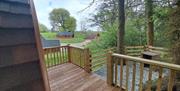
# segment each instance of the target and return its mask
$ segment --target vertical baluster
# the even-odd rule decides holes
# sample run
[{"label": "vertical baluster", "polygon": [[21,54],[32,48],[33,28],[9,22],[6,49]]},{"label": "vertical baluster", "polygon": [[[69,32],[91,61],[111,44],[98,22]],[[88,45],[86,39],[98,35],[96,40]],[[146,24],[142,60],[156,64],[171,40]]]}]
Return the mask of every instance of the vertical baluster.
[{"label": "vertical baluster", "polygon": [[123,83],[122,85],[123,79],[123,61],[124,59],[119,60],[121,61],[120,64],[121,68],[120,66],[120,91],[124,90],[122,88]]},{"label": "vertical baluster", "polygon": [[114,65],[112,58],[112,52],[109,52],[107,55],[107,81],[108,85],[113,85],[113,73],[114,75],[113,68],[113,63]]},{"label": "vertical baluster", "polygon": [[159,67],[159,75],[157,84],[157,88],[156,91],[161,91],[162,81],[163,68],[161,67]]},{"label": "vertical baluster", "polygon": [[152,74],[153,66],[151,64],[149,70],[148,80],[147,91],[151,91],[152,81]]},{"label": "vertical baluster", "polygon": [[63,46],[61,50],[63,51],[61,51],[62,57],[62,63],[65,63],[64,56],[64,48]]},{"label": "vertical baluster", "polygon": [[168,91],[173,91],[174,82],[176,73],[175,70],[170,70],[169,80],[168,87]]},{"label": "vertical baluster", "polygon": [[49,66],[48,61],[48,49],[45,49],[46,53],[45,52],[46,56],[45,60],[46,62],[46,66],[48,69],[48,64]]},{"label": "vertical baluster", "polygon": [[56,48],[56,52],[57,64],[59,65],[60,64],[59,61],[58,49],[58,47]]},{"label": "vertical baluster", "polygon": [[54,65],[56,65],[56,48],[53,48],[53,52],[54,60]]},{"label": "vertical baluster", "polygon": [[139,91],[142,91],[143,87],[142,88],[143,84],[143,73],[144,67],[144,63],[140,63],[140,76],[139,87]]},{"label": "vertical baluster", "polygon": [[65,50],[65,54],[66,64],[68,61],[68,47],[66,45]]},{"label": "vertical baluster", "polygon": [[68,45],[66,48],[65,54],[66,60],[66,64],[69,60],[68,59]]},{"label": "vertical baluster", "polygon": [[51,66],[55,65],[54,64],[53,55],[53,51],[51,47],[50,51],[51,59]]},{"label": "vertical baluster", "polygon": [[129,65],[127,59],[126,62],[126,91],[128,91],[128,87],[129,83],[128,85],[129,79]]},{"label": "vertical baluster", "polygon": [[71,63],[74,63],[74,49],[75,48],[71,47],[71,52],[70,50],[71,56]]},{"label": "vertical baluster", "polygon": [[60,53],[59,48],[59,46],[57,49],[58,53],[57,51],[58,59],[58,63],[61,64],[61,60],[60,62],[61,58],[59,51]]},{"label": "vertical baluster", "polygon": [[52,63],[51,62],[51,51],[52,50],[48,49],[48,58],[49,66],[50,68]]},{"label": "vertical baluster", "polygon": [[64,47],[64,58],[65,64],[67,61],[66,51],[66,47]]},{"label": "vertical baluster", "polygon": [[61,47],[57,48],[59,49],[59,52],[60,64],[64,63],[62,61],[62,57],[61,50],[62,52]]},{"label": "vertical baluster", "polygon": [[82,64],[81,53],[81,49],[79,49],[79,55],[80,59],[79,57],[80,61],[79,59],[80,63],[80,67],[82,67],[81,62]]},{"label": "vertical baluster", "polygon": [[[114,60],[115,62],[114,61],[115,65],[115,86],[117,86],[118,74],[117,69],[118,71],[118,61],[116,60]],[[115,58],[116,57],[112,58],[115,59]]]},{"label": "vertical baluster", "polygon": [[133,74],[132,83],[132,87],[131,91],[134,91],[135,89],[135,85],[136,73],[136,62],[133,62]]},{"label": "vertical baluster", "polygon": [[44,59],[46,67],[48,66],[47,61],[47,51],[48,50],[44,49]]},{"label": "vertical baluster", "polygon": [[54,64],[57,65],[56,54],[56,48],[52,48],[54,49]]}]

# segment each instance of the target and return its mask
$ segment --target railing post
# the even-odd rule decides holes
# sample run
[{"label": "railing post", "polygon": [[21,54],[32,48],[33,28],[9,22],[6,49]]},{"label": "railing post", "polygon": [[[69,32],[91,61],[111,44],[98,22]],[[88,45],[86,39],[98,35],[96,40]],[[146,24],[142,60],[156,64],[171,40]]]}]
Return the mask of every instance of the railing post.
[{"label": "railing post", "polygon": [[109,52],[107,55],[107,84],[109,85],[113,85],[113,63],[112,56],[112,52]]},{"label": "railing post", "polygon": [[68,49],[68,62],[71,63],[71,49],[70,44],[67,45]]},{"label": "railing post", "polygon": [[86,48],[85,50],[84,48],[85,56],[85,65],[84,63],[85,67],[84,65],[85,72],[86,70],[89,74],[91,71],[91,63],[90,56],[90,52],[88,48]]}]

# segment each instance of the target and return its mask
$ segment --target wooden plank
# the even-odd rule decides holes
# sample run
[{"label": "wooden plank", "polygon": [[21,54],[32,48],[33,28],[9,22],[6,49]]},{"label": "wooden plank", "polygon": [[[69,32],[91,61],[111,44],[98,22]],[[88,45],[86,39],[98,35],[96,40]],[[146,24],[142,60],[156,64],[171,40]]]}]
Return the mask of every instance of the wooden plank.
[{"label": "wooden plank", "polygon": [[131,91],[134,91],[135,89],[135,85],[136,73],[136,62],[133,62],[133,72],[132,83],[132,87]]},{"label": "wooden plank", "polygon": [[143,77],[144,65],[143,63],[140,63],[140,76],[139,87],[139,91],[142,91],[143,87]]},{"label": "wooden plank", "polygon": [[150,65],[148,78],[147,91],[151,91],[152,83],[152,73],[153,67],[154,66]]},{"label": "wooden plank", "polygon": [[107,54],[107,84],[109,85],[113,85],[113,64],[112,57],[112,53],[111,52]]},{"label": "wooden plank", "polygon": [[88,48],[84,50],[85,58],[84,62],[85,60],[84,64],[84,68],[89,74],[91,71],[91,65],[90,56],[90,52]]},{"label": "wooden plank", "polygon": [[51,91],[118,91],[121,89],[111,86],[107,85],[106,81],[102,80],[100,77],[95,74],[90,74],[85,71],[77,66],[69,63],[64,63],[66,64],[59,65],[55,67],[53,67],[48,71],[50,80]]},{"label": "wooden plank", "polygon": [[41,78],[40,74],[39,63],[38,61],[33,61],[35,62],[31,62],[23,64],[16,65],[9,67],[4,67],[2,68],[1,66],[0,71],[0,75],[1,73],[0,78],[1,78],[0,81],[0,85],[1,83],[0,87],[2,91],[6,91],[7,90],[15,87],[18,86],[22,85],[31,81],[34,81]]},{"label": "wooden plank", "polygon": [[29,0],[4,0],[4,1],[17,4],[18,3],[25,4],[29,5]]},{"label": "wooden plank", "polygon": [[173,91],[174,82],[176,74],[176,71],[174,70],[170,70],[170,72],[168,84],[168,91]]},{"label": "wooden plank", "polygon": [[0,28],[33,28],[32,17],[28,15],[23,15],[13,14],[2,12],[0,12]]},{"label": "wooden plank", "polygon": [[120,64],[121,68],[120,66],[120,91],[124,90],[123,89],[122,87],[123,83],[123,62],[124,64],[123,59],[119,60],[121,61]]},{"label": "wooden plank", "polygon": [[128,60],[126,60],[126,91],[128,91],[129,79],[129,67]]},{"label": "wooden plank", "polygon": [[0,42],[0,47],[7,46],[11,46],[18,45],[22,44],[20,45],[27,44],[31,44],[35,43],[34,32],[30,29],[0,29],[0,38],[1,44]]},{"label": "wooden plank", "polygon": [[40,35],[39,27],[36,13],[34,4],[33,0],[28,0],[29,3],[30,1],[30,6],[32,14],[33,28],[34,26],[35,36],[37,46],[37,50],[39,55],[39,60],[40,68],[39,68],[41,71],[41,76],[43,80],[43,84],[42,84],[45,89],[44,91],[50,91],[50,87],[47,74],[47,70],[44,62],[43,50],[41,42]]},{"label": "wooden plank", "polygon": [[118,61],[116,59],[114,63],[115,63],[114,67],[115,65],[114,71],[115,69],[114,73],[115,71],[114,77],[115,75],[115,84],[114,82],[115,86],[117,86],[118,76]]},{"label": "wooden plank", "polygon": [[40,59],[38,57],[38,53],[37,53],[35,44],[33,45],[23,45],[19,46],[5,47],[0,48],[0,67],[3,67],[12,65],[19,64],[32,61]]},{"label": "wooden plank", "polygon": [[163,68],[161,66],[159,70],[159,75],[157,84],[157,88],[156,91],[161,91],[162,84],[162,80]]},{"label": "wooden plank", "polygon": [[0,1],[0,12],[5,12],[15,14],[17,14],[30,15],[31,13],[29,5],[23,4],[16,4],[2,1]]}]

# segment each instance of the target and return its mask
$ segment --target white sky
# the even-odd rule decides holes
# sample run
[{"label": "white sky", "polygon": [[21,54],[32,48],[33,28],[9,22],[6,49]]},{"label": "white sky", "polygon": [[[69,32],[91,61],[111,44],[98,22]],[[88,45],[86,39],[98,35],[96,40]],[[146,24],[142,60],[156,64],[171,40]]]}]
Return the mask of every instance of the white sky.
[{"label": "white sky", "polygon": [[46,25],[48,28],[52,28],[51,27],[49,20],[49,13],[51,12],[53,8],[64,8],[68,10],[71,14],[71,16],[75,17],[77,21],[77,29],[75,30],[80,30],[80,23],[81,21],[85,21],[86,19],[89,15],[89,13],[90,13],[94,12],[94,8],[92,7],[89,9],[88,9],[81,13],[79,13],[77,12],[87,7],[92,0],[34,0],[37,14],[39,22]]}]

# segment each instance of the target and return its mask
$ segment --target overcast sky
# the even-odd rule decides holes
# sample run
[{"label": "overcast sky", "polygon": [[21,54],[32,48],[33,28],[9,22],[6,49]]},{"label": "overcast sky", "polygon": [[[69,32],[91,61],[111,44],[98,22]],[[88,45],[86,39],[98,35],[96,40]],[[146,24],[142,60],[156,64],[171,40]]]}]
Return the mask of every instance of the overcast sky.
[{"label": "overcast sky", "polygon": [[94,10],[94,7],[92,7],[89,9],[88,9],[81,13],[79,13],[77,12],[87,7],[92,0],[34,0],[37,14],[39,22],[46,25],[48,28],[52,28],[51,27],[49,20],[49,13],[51,12],[53,8],[64,8],[68,10],[71,14],[71,16],[75,17],[77,21],[77,30],[80,30],[80,22],[85,20],[89,15],[90,12],[91,14]]}]

